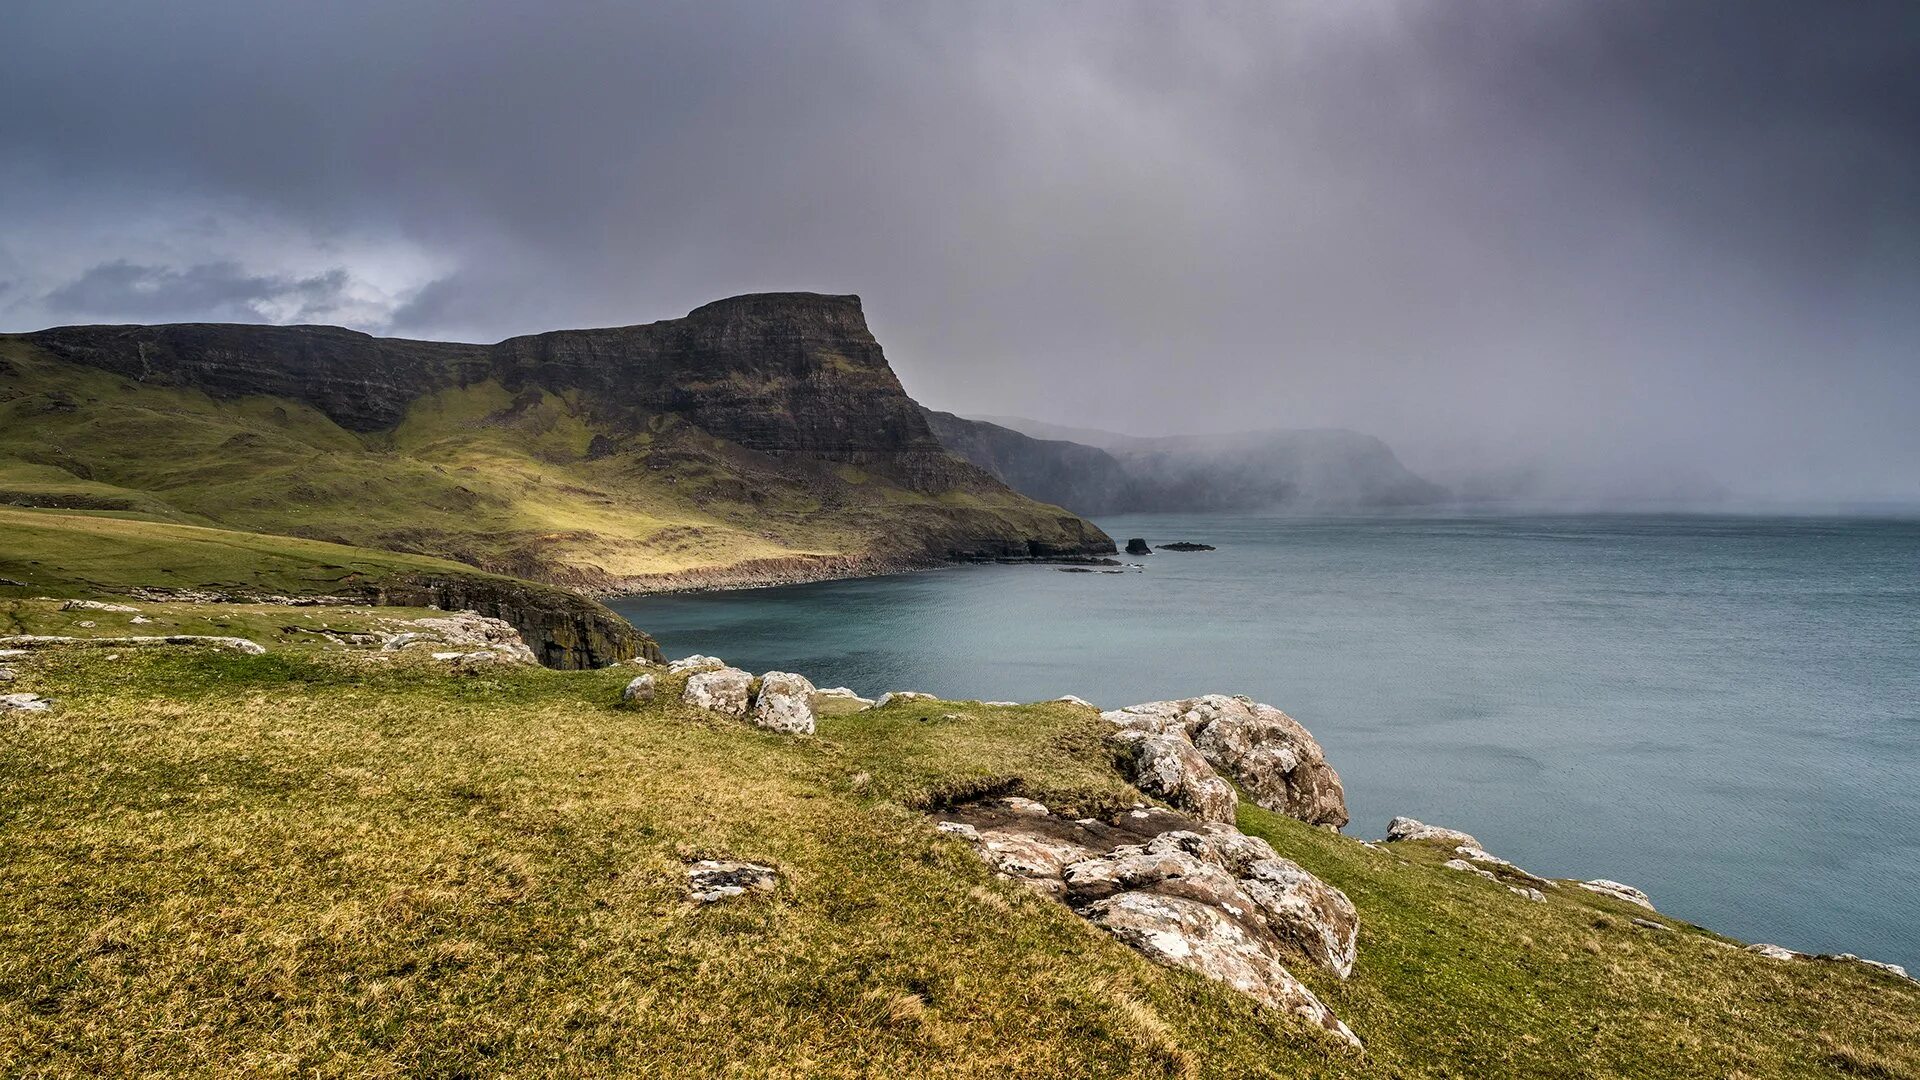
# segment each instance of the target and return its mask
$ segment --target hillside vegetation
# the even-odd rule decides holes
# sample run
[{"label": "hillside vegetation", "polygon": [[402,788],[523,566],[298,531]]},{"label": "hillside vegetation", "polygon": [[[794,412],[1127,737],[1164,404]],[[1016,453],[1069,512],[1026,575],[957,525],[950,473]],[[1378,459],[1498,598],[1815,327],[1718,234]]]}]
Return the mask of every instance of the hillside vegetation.
[{"label": "hillside vegetation", "polygon": [[448,558],[499,573],[602,592],[717,583],[783,570],[792,576],[828,576],[961,555],[1111,550],[1111,541],[1084,520],[1022,496],[940,449],[865,330],[856,298],[781,297],[729,300],[686,320],[605,331],[572,331],[486,346],[378,340],[336,328],[213,326],[71,328],[0,338],[0,504],[105,510]]},{"label": "hillside vegetation", "polygon": [[[180,650],[108,660],[94,649],[17,658],[15,687],[55,699],[53,711],[6,715],[0,775],[0,1072],[9,1075],[507,1075],[1550,1077],[1914,1076],[1920,1069],[1920,986],[1854,963],[1766,960],[1681,923],[1656,933],[1629,921],[1647,912],[1568,887],[1530,904],[1497,883],[1438,867],[1447,851],[1407,842],[1378,849],[1242,805],[1240,825],[1348,894],[1361,912],[1359,959],[1351,980],[1298,972],[1367,1043],[1359,1056],[1200,977],[1155,966],[1048,899],[991,875],[963,842],[936,832],[921,808],[979,791],[1014,791],[1089,814],[1137,799],[1117,778],[1093,712],[1059,703],[1013,707],[914,700],[824,720],[813,739],[784,737],[678,704],[675,678],[644,708],[617,705],[631,668],[579,673],[502,667],[460,677],[426,662]],[[703,906],[687,899],[685,863],[704,856],[749,859],[778,869],[776,889]]]}]

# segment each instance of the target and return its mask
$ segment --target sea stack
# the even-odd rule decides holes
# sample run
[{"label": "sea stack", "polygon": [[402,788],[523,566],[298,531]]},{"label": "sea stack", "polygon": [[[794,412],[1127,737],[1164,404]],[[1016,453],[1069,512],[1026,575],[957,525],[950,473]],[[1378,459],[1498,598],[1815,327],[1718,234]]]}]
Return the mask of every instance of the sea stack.
[{"label": "sea stack", "polygon": [[1153,550],[1142,538],[1132,538],[1127,541],[1125,549],[1126,554],[1138,556],[1152,554]]}]

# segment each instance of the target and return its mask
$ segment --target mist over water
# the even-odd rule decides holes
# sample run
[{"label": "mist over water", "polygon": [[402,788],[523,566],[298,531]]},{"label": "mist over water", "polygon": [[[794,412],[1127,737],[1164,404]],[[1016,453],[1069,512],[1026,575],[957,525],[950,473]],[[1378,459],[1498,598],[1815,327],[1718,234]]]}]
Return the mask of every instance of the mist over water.
[{"label": "mist over water", "polygon": [[1619,879],[1648,890],[1662,911],[1745,939],[1920,965],[1920,851],[1912,826],[1920,811],[1920,519],[1650,515],[1403,516],[1355,518],[1151,516],[1100,521],[1117,537],[1214,542],[1218,552],[1144,556],[1145,570],[1118,575],[1063,573],[1048,567],[979,567],[738,593],[636,598],[614,604],[676,656],[705,651],[755,670],[794,670],[871,695],[894,688],[981,699],[1038,700],[1075,692],[1108,707],[1208,692],[1243,692],[1282,707],[1312,729],[1345,781],[1357,836],[1380,836],[1390,815],[1406,814],[1472,832],[1495,852],[1543,875]]}]

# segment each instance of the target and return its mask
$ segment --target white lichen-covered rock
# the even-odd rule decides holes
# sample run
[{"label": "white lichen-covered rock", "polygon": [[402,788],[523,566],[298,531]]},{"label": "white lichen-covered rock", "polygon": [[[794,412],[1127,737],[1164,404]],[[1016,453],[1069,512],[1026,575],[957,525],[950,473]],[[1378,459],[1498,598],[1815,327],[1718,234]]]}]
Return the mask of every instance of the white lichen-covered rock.
[{"label": "white lichen-covered rock", "polygon": [[1385,838],[1387,842],[1416,841],[1437,841],[1449,844],[1480,849],[1481,845],[1474,837],[1462,831],[1429,825],[1411,817],[1397,816],[1390,821]]},{"label": "white lichen-covered rock", "polygon": [[1186,738],[1216,770],[1238,782],[1257,806],[1313,824],[1344,826],[1349,820],[1340,778],[1326,760],[1322,749],[1302,725],[1278,709],[1243,696],[1216,695],[1145,703],[1102,713],[1102,717],[1123,731],[1141,731],[1157,734],[1179,734]]},{"label": "white lichen-covered rock", "polygon": [[1912,980],[1912,977],[1904,967],[1896,964],[1865,959],[1857,955],[1849,953],[1841,953],[1823,957],[1829,960],[1856,963],[1905,979]]},{"label": "white lichen-covered rock", "polygon": [[1010,701],[986,701],[981,704],[990,707],[1004,708],[1011,707],[1019,707],[1022,703]]},{"label": "white lichen-covered rock", "polygon": [[52,707],[53,701],[29,692],[0,695],[0,711],[37,712],[47,711]]},{"label": "white lichen-covered rock", "polygon": [[64,601],[59,608],[63,611],[84,610],[119,613],[137,613],[140,609],[133,606],[99,601],[78,599]]},{"label": "white lichen-covered rock", "polygon": [[1745,951],[1771,959],[1786,961],[1805,958],[1805,954],[1776,945],[1762,943],[1748,946]]},{"label": "white lichen-covered rock", "polygon": [[1532,902],[1544,903],[1546,899],[1545,894],[1537,888],[1508,885],[1508,890],[1515,895],[1520,896]]},{"label": "white lichen-covered rock", "polygon": [[1112,738],[1118,749],[1123,773],[1136,788],[1197,816],[1203,821],[1232,823],[1236,818],[1237,796],[1231,785],[1218,775],[1194,746],[1181,732],[1159,733],[1138,729],[1121,729]]},{"label": "white lichen-covered rock", "polygon": [[1632,886],[1605,879],[1595,879],[1579,883],[1579,887],[1587,890],[1651,910],[1656,910],[1654,905],[1646,893]]},{"label": "white lichen-covered rock", "polygon": [[936,700],[934,695],[925,693],[910,691],[890,691],[882,694],[874,704],[875,708],[883,708],[894,702],[918,700]]},{"label": "white lichen-covered rock", "polygon": [[802,675],[787,672],[769,671],[761,676],[759,693],[753,701],[750,717],[757,726],[784,733],[809,735],[815,732],[816,718],[812,702],[815,686]]},{"label": "white lichen-covered rock", "polygon": [[1075,695],[1067,694],[1054,699],[1057,702],[1069,704],[1090,709],[1097,709],[1098,707],[1091,702],[1085,699]]},{"label": "white lichen-covered rock", "polygon": [[11,682],[17,678],[17,673],[11,668],[0,665],[0,683]]},{"label": "white lichen-covered rock", "polygon": [[1475,866],[1466,860],[1456,858],[1445,861],[1442,866],[1447,869],[1469,873],[1492,880],[1497,880],[1497,876],[1490,871]]},{"label": "white lichen-covered rock", "polygon": [[681,699],[688,705],[741,718],[747,717],[751,704],[752,675],[742,669],[723,667],[715,670],[705,671],[692,675],[687,681]]},{"label": "white lichen-covered rock", "polygon": [[713,860],[701,860],[690,865],[687,870],[688,890],[691,897],[701,903],[709,903],[741,895],[749,891],[766,892],[773,890],[778,873],[771,867],[745,862]]},{"label": "white lichen-covered rock", "polygon": [[629,704],[644,704],[652,702],[656,697],[657,681],[653,674],[642,674],[632,679],[622,691],[622,702]]},{"label": "white lichen-covered rock", "polygon": [[268,650],[258,643],[244,638],[206,635],[184,635],[85,637],[50,635],[16,635],[0,638],[0,645],[7,650],[24,650],[69,647],[120,648],[137,648],[171,646],[196,646],[229,649],[253,655],[264,655]]},{"label": "white lichen-covered rock", "polygon": [[1128,891],[1091,904],[1083,912],[1088,919],[1154,961],[1193,972],[1228,985],[1268,1007],[1292,1014],[1355,1048],[1361,1044],[1351,1030],[1288,970],[1271,943],[1257,936],[1222,909],[1199,900],[1150,892]]},{"label": "white lichen-covered rock", "polygon": [[674,675],[715,671],[728,666],[724,661],[716,657],[695,654],[671,662],[668,666],[668,673]]},{"label": "white lichen-covered rock", "polygon": [[1011,796],[954,809],[937,826],[943,832],[967,840],[993,869],[1058,899],[1153,959],[1224,981],[1266,1005],[1297,1014],[1351,1042],[1353,1036],[1286,969],[1289,958],[1317,965],[1345,979],[1355,963],[1359,921],[1350,899],[1294,863],[1279,856],[1267,842],[1223,823],[1202,823],[1184,815],[1142,805],[1106,820],[1066,818],[1031,800]]}]

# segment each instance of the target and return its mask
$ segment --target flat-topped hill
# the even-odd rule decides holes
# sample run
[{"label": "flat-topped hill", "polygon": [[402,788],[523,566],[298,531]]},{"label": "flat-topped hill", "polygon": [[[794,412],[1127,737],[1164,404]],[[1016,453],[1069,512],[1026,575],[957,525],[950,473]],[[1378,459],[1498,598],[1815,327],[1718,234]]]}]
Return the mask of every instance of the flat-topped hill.
[{"label": "flat-topped hill", "polygon": [[555,331],[486,345],[383,339],[336,327],[206,324],[65,327],[0,338],[0,503],[104,509],[442,556],[497,572],[605,591],[861,572],[961,556],[1112,551],[1111,539],[1077,516],[1022,496],[942,447],[867,328],[858,297],[776,292],[717,301],[679,319],[619,328]]}]

